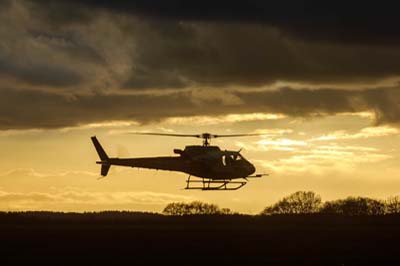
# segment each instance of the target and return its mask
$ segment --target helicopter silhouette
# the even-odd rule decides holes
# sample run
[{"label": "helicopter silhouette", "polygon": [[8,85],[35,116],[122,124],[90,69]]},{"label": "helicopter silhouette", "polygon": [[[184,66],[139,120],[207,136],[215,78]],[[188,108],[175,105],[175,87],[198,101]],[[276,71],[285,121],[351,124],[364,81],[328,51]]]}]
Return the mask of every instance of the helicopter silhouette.
[{"label": "helicopter silhouette", "polygon": [[183,137],[203,138],[203,145],[193,145],[185,146],[185,150],[177,149],[172,150],[180,156],[149,157],[145,158],[109,158],[105,151],[95,136],[91,137],[93,143],[100,158],[96,163],[101,165],[101,176],[106,177],[111,165],[120,166],[144,168],[160,170],[178,171],[189,174],[186,183],[185,189],[216,190],[236,190],[244,186],[248,182],[249,178],[259,178],[268,174],[261,174],[253,175],[256,170],[254,166],[239,153],[242,150],[236,151],[221,150],[218,146],[211,146],[209,141],[213,138],[230,137],[254,136],[263,134],[241,134],[217,135],[208,133],[196,134],[173,134],[136,132],[131,134],[142,135]]}]

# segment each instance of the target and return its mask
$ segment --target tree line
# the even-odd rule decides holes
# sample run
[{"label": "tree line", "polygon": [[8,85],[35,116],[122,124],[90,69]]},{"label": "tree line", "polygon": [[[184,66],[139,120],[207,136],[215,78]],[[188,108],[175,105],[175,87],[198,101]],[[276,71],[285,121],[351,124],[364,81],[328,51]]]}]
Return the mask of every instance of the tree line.
[{"label": "tree line", "polygon": [[204,203],[199,201],[195,201],[188,203],[180,202],[176,202],[168,204],[163,210],[163,214],[168,215],[175,215],[179,216],[188,215],[223,215],[234,214],[231,210],[227,208],[221,208],[215,204]]},{"label": "tree line", "polygon": [[[385,200],[381,200],[364,197],[348,197],[344,199],[322,202],[321,197],[317,194],[311,191],[298,191],[283,198],[274,204],[266,207],[261,211],[260,215],[298,214],[330,214],[351,216],[352,215],[373,215],[400,214],[400,196],[392,196]],[[205,203],[198,201],[188,203],[180,202],[169,203],[163,210],[163,214],[180,216],[187,215],[222,215],[237,214],[226,208],[220,208],[215,204]]]}]

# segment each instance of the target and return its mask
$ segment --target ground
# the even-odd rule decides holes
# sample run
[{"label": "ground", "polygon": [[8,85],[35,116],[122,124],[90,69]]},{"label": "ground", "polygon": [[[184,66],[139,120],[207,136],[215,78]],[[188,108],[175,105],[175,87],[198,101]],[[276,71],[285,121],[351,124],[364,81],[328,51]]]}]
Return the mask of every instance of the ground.
[{"label": "ground", "polygon": [[71,214],[51,213],[0,213],[1,257],[6,263],[47,263],[55,265],[62,263],[75,264],[102,264],[114,265],[119,264],[148,265],[152,264],[177,265],[364,265],[400,265],[400,258],[397,245],[400,234],[400,216],[351,217],[311,215],[303,216],[271,216],[267,217],[238,215],[228,216],[202,216],[168,217],[156,214],[111,212],[105,213]]}]

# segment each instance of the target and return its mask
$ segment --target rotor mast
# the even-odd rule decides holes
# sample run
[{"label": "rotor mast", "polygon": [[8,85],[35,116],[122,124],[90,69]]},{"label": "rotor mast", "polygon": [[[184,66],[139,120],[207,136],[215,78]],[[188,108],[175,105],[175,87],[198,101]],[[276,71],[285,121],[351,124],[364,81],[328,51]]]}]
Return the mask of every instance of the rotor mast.
[{"label": "rotor mast", "polygon": [[201,133],[201,138],[203,138],[203,145],[204,147],[208,147],[211,143],[211,141],[212,135],[209,133],[203,133],[202,135]]}]

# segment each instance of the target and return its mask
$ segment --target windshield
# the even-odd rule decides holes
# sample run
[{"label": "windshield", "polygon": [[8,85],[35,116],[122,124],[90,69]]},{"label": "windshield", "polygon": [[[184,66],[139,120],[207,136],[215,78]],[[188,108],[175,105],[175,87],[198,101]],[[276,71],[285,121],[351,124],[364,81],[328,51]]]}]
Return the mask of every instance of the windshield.
[{"label": "windshield", "polygon": [[228,154],[224,154],[222,157],[222,164],[226,166],[226,165],[230,165],[238,161],[240,161],[244,159],[239,153],[230,153]]}]

